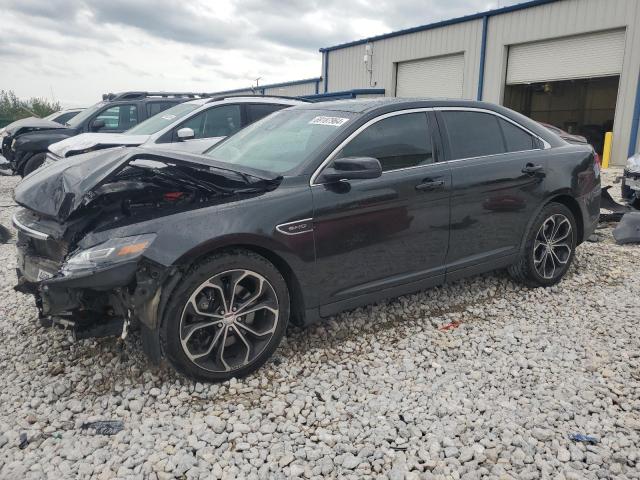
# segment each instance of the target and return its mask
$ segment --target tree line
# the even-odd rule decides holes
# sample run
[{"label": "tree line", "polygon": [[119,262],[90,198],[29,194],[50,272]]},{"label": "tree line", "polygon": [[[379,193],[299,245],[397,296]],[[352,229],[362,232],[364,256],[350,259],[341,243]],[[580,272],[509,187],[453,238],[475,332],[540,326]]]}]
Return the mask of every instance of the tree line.
[{"label": "tree line", "polygon": [[34,97],[27,99],[21,99],[11,90],[0,90],[0,121],[6,124],[24,118],[33,116],[41,118],[49,115],[54,112],[61,110],[61,104],[57,101],[52,101],[39,97]]}]

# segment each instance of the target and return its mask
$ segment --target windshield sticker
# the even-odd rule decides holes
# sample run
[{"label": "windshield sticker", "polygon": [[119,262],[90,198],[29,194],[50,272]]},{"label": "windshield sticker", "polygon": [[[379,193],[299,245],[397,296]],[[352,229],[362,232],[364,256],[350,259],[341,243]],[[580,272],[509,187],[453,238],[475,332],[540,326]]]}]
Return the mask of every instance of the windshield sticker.
[{"label": "windshield sticker", "polygon": [[339,127],[345,123],[350,119],[346,118],[336,117],[321,116],[317,116],[311,120],[308,124],[325,125]]},{"label": "windshield sticker", "polygon": [[167,115],[163,115],[161,118],[165,120],[172,120],[176,118],[176,115],[170,114],[165,114]]}]

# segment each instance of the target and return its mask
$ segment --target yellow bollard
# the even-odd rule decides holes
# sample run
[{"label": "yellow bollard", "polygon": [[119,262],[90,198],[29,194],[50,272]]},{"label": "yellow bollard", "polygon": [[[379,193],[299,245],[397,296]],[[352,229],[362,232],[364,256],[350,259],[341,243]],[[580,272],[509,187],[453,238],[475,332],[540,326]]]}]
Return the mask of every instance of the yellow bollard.
[{"label": "yellow bollard", "polygon": [[609,166],[611,154],[612,146],[612,132],[606,132],[605,137],[603,150],[602,167],[603,169],[607,169]]}]

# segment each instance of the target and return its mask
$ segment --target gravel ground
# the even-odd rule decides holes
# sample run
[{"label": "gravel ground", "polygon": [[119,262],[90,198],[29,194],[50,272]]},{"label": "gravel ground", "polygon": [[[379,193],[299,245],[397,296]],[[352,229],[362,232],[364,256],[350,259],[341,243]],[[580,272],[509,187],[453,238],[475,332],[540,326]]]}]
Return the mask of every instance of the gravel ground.
[{"label": "gravel ground", "polygon": [[[600,242],[581,245],[569,275],[555,288],[527,290],[514,283],[502,272],[476,277],[383,304],[349,312],[305,330],[293,329],[273,360],[251,377],[218,385],[194,384],[165,369],[151,370],[140,351],[139,339],[132,335],[123,345],[113,339],[70,343],[63,332],[43,330],[34,324],[36,313],[30,297],[14,292],[14,245],[0,245],[0,478],[260,478],[387,477],[393,479],[553,478],[557,479],[640,478],[640,337],[638,330],[640,287],[640,246],[615,246],[609,228],[603,228]],[[0,177],[0,223],[9,226],[14,178]],[[97,419],[122,420],[125,429],[113,437],[80,428],[83,423]],[[569,441],[570,433],[585,433],[601,439],[597,446]],[[18,448],[22,431],[30,441],[25,449]],[[450,322],[461,322],[457,328],[441,329]]]}]

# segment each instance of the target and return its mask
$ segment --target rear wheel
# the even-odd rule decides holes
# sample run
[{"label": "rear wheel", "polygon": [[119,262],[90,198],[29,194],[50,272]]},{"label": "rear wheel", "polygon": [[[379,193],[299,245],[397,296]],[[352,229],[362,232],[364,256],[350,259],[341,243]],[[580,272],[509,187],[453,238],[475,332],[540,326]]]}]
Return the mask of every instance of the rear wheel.
[{"label": "rear wheel", "polygon": [[514,279],[531,287],[550,286],[558,283],[566,273],[573,259],[577,242],[577,231],[575,219],[572,212],[565,205],[557,203],[550,203],[543,208],[532,225],[527,235],[525,247],[518,262],[509,268],[509,273]]},{"label": "rear wheel", "polygon": [[284,335],[289,317],[289,295],[284,278],[272,264],[262,257],[250,251],[236,250],[210,257],[190,271],[168,305],[160,333],[168,360],[177,370],[190,377],[206,381],[223,381],[233,377],[241,377],[258,369],[274,352]]},{"label": "rear wheel", "polygon": [[31,157],[26,163],[23,169],[22,177],[24,177],[28,175],[34,171],[41,166],[44,162],[46,157],[46,153],[38,153]]}]

